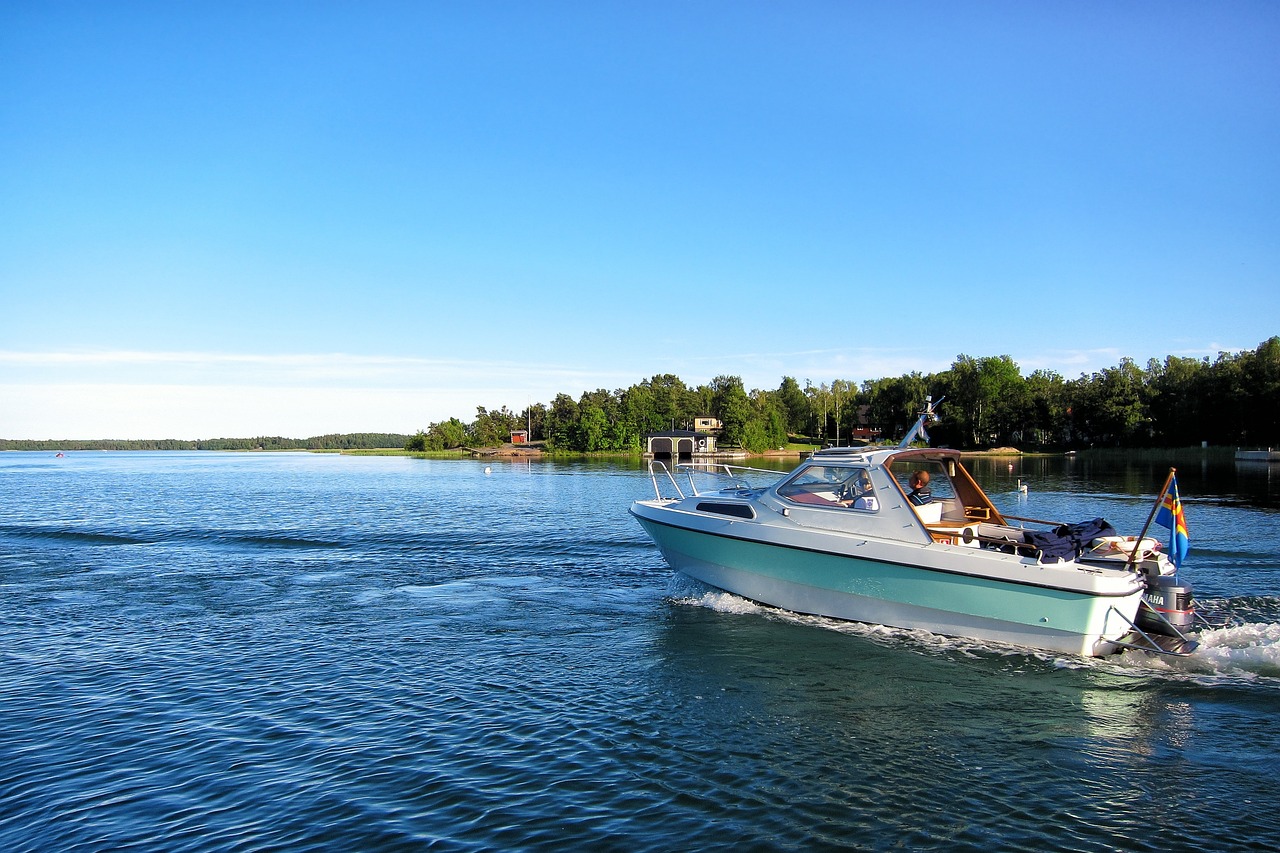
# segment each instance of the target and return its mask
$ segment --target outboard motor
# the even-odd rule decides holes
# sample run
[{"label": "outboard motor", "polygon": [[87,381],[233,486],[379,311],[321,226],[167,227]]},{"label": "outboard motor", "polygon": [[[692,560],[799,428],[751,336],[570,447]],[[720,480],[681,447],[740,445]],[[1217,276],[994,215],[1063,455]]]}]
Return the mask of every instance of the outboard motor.
[{"label": "outboard motor", "polygon": [[1160,575],[1148,575],[1146,579],[1147,589],[1137,615],[1137,626],[1144,631],[1175,636],[1177,632],[1193,631],[1195,619],[1195,605],[1190,584],[1180,584],[1174,576]]}]

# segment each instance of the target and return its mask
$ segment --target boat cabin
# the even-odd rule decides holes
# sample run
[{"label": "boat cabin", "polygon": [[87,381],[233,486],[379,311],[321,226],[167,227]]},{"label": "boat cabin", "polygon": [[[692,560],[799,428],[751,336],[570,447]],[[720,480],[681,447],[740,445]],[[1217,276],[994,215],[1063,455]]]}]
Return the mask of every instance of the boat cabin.
[{"label": "boat cabin", "polygon": [[[773,490],[791,514],[808,526],[860,531],[902,540],[980,547],[984,544],[1001,547],[1023,540],[1022,531],[1009,525],[961,463],[957,451],[929,449],[906,449],[894,451],[869,451],[855,448],[833,448],[817,452],[807,463]],[[903,514],[909,510],[919,523],[902,528]]]}]

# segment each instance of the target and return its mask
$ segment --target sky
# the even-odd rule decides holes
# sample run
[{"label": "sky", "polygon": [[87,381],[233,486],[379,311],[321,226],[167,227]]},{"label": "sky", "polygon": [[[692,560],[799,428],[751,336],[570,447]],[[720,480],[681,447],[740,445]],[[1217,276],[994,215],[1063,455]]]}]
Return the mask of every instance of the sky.
[{"label": "sky", "polygon": [[181,438],[415,431],[450,417],[473,421],[477,406],[514,409],[671,373],[693,386],[734,374],[749,388],[776,389],[785,375],[814,384],[945,370],[959,356],[1010,355],[1026,374],[1043,368],[1072,379],[1119,363],[1247,350],[1280,332],[1280,8],[1275,2],[665,2],[95,2],[0,0],[0,439]]}]

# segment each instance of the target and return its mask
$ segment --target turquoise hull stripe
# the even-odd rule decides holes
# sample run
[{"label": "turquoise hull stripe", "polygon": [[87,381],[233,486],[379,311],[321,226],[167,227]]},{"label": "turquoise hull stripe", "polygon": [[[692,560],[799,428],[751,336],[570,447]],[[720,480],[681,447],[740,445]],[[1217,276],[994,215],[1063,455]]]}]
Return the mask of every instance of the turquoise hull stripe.
[{"label": "turquoise hull stripe", "polygon": [[696,566],[722,567],[841,594],[1017,624],[1083,633],[1102,628],[1093,624],[1100,617],[1100,595],[976,577],[967,575],[704,533],[639,518],[675,568],[689,567],[696,577]]}]

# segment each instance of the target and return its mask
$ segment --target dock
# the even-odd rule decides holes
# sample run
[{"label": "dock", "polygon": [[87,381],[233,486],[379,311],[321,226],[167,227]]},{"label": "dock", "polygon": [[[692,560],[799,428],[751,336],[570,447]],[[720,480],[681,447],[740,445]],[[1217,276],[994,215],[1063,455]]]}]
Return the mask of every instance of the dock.
[{"label": "dock", "polygon": [[1235,461],[1241,461],[1276,462],[1280,462],[1280,451],[1270,448],[1262,450],[1237,450],[1235,453]]}]

